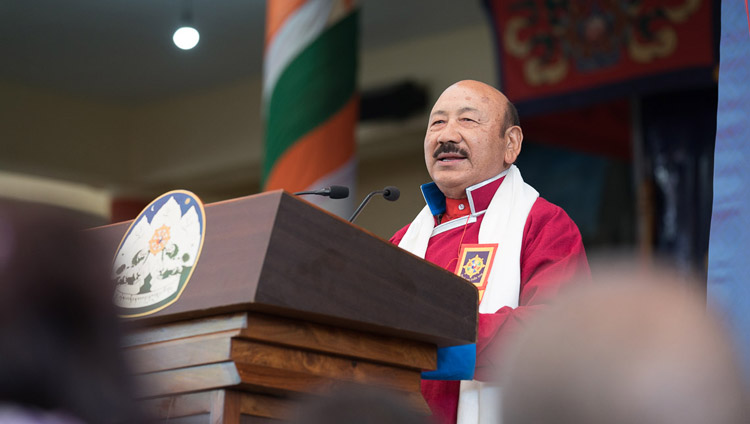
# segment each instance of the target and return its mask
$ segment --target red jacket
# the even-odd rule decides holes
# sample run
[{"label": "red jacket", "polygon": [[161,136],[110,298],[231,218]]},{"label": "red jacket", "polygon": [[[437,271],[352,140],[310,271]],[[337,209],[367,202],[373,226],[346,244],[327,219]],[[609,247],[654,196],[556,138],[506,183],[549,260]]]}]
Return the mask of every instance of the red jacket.
[{"label": "red jacket", "polygon": [[[532,207],[524,228],[520,260],[521,280],[519,308],[504,307],[492,314],[479,314],[475,379],[483,381],[495,378],[504,346],[510,338],[521,330],[528,318],[551,301],[564,286],[590,280],[590,273],[579,230],[575,224],[561,208],[539,197]],[[477,222],[462,225],[433,235],[428,243],[425,259],[454,273],[461,244],[478,244],[479,229],[485,214],[477,215]],[[422,393],[438,423],[455,423],[458,405],[459,381],[422,380]],[[460,200],[445,199],[445,212],[440,216],[442,224],[471,213],[472,206],[476,214],[487,209],[491,200],[504,178],[500,178],[475,189],[466,189],[472,195]],[[408,228],[408,224],[391,238],[391,243],[398,244]]]}]

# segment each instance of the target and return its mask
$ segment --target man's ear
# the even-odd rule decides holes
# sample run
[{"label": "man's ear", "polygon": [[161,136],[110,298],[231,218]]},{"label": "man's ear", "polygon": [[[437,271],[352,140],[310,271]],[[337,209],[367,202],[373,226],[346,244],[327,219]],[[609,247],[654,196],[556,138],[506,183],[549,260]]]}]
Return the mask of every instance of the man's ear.
[{"label": "man's ear", "polygon": [[513,164],[516,160],[521,151],[522,144],[523,138],[523,134],[520,126],[512,126],[506,130],[505,139],[506,143],[507,143],[505,152],[504,161],[507,165]]}]

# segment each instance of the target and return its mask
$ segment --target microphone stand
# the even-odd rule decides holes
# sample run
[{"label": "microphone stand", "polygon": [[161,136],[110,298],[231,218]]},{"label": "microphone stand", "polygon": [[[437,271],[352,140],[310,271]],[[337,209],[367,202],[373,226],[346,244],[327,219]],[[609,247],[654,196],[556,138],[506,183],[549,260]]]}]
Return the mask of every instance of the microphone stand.
[{"label": "microphone stand", "polygon": [[382,194],[385,199],[389,201],[396,201],[400,196],[400,192],[398,188],[393,186],[388,186],[381,190],[377,190],[372,192],[368,194],[355,211],[349,219],[350,223],[354,221],[364,207],[370,200],[374,195],[378,194]]},{"label": "microphone stand", "polygon": [[348,221],[351,223],[355,220],[364,207],[374,195],[384,193],[384,190],[379,190],[371,192],[365,198],[360,204],[349,219]]}]

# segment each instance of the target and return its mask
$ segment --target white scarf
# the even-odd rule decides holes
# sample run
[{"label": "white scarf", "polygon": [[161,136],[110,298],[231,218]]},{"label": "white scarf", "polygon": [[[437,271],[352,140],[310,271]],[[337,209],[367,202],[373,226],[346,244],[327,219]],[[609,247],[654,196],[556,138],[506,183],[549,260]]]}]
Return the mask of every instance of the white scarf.
[{"label": "white scarf", "polygon": [[[482,301],[478,309],[479,313],[494,313],[506,305],[515,308],[519,305],[520,279],[520,258],[524,227],[530,210],[539,195],[536,190],[524,182],[516,166],[512,164],[487,209],[479,230],[478,243],[498,243],[498,248]],[[500,409],[500,388],[497,384],[466,380],[461,382],[457,424],[495,424],[501,422]],[[435,225],[433,215],[427,205],[413,221],[399,244],[400,247],[420,257],[424,258]],[[466,188],[468,192],[477,186]]]}]

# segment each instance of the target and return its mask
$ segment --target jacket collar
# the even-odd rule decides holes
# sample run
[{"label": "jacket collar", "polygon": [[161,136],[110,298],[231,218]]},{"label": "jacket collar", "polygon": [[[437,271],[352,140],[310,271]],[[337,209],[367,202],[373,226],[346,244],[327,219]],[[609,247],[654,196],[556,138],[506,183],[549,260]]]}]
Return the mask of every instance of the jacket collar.
[{"label": "jacket collar", "polygon": [[[491,178],[466,188],[466,195],[471,211],[471,215],[476,215],[485,211],[489,205],[495,193],[501,184],[508,170],[506,170]],[[421,185],[421,190],[424,198],[431,211],[432,215],[436,216],[445,213],[446,207],[445,195],[442,193],[434,182]]]}]

